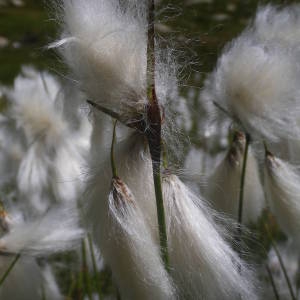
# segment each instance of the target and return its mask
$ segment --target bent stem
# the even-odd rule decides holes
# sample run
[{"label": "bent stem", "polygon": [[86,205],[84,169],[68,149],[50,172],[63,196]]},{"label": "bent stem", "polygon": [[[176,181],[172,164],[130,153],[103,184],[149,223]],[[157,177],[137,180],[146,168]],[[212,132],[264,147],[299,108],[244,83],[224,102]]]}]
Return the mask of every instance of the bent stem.
[{"label": "bent stem", "polygon": [[17,254],[14,259],[11,263],[6,271],[3,275],[0,280],[0,288],[12,270],[19,259],[21,255],[22,254]]},{"label": "bent stem", "polygon": [[269,230],[269,228],[267,224],[265,224],[265,227],[270,239],[271,244],[273,248],[278,259],[279,263],[284,275],[289,291],[290,295],[292,300],[297,300],[297,299],[294,293],[291,282],[284,264],[283,260],[275,242]]},{"label": "bent stem", "polygon": [[147,118],[150,126],[147,128],[146,133],[148,143],[152,162],[153,178],[155,190],[159,235],[161,255],[165,267],[168,272],[169,268],[169,264],[168,251],[166,226],[161,179],[161,113],[156,94],[155,85],[155,44],[154,40],[155,36],[154,25],[154,10],[155,12],[154,0],[149,0],[148,33],[147,56],[147,74],[148,96]]},{"label": "bent stem", "polygon": [[272,273],[268,265],[266,264],[265,266],[270,280],[274,294],[276,300],[280,300],[280,297],[277,289],[275,283]]}]

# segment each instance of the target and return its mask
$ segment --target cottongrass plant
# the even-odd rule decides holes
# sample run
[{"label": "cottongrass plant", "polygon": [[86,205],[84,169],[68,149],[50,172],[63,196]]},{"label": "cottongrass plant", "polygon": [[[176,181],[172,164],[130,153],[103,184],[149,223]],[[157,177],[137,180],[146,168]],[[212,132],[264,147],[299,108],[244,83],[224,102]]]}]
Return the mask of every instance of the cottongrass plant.
[{"label": "cottongrass plant", "polygon": [[213,82],[212,97],[218,106],[224,110],[248,133],[257,138],[275,141],[286,137],[295,138],[299,138],[299,128],[297,123],[299,111],[299,105],[298,100],[300,96],[298,87],[299,69],[296,62],[297,57],[285,50],[278,47],[267,48],[268,44],[262,43],[256,43],[251,31],[247,31],[227,46],[217,62],[217,66],[210,79]]},{"label": "cottongrass plant", "polygon": [[[211,169],[205,189],[197,186],[197,193],[206,195],[208,202],[194,193],[178,176],[174,166],[184,157],[180,131],[191,131],[191,116],[184,98],[179,96],[177,74],[178,68],[171,48],[167,50],[155,35],[154,20],[154,1],[120,0],[97,0],[83,1],[53,0],[54,12],[61,28],[60,38],[49,46],[57,49],[70,70],[67,81],[71,78],[72,84],[59,82],[57,78],[47,72],[40,73],[27,66],[15,81],[14,88],[0,89],[9,104],[0,117],[0,140],[5,141],[10,136],[7,146],[1,145],[0,163],[7,172],[0,180],[1,188],[12,182],[15,191],[2,199],[10,214],[0,205],[0,270],[4,275],[3,283],[0,276],[0,297],[12,298],[12,287],[20,285],[20,290],[29,299],[60,299],[63,293],[74,298],[102,299],[99,265],[95,253],[99,251],[104,264],[112,273],[112,281],[120,299],[258,299],[261,292],[249,263],[243,261],[243,228],[229,220],[227,216],[241,223],[267,227],[273,229],[261,213],[264,206],[264,194],[284,233],[299,245],[298,172],[294,166],[268,153],[264,163],[264,171],[259,169],[260,151],[254,151],[256,142],[266,141],[273,151],[274,142],[281,144],[287,139],[298,139],[300,135],[298,118],[300,93],[298,89],[299,69],[296,62],[298,58],[299,10],[297,5],[285,9],[269,6],[260,9],[252,24],[236,39],[227,46],[218,61],[216,69],[205,81],[204,100],[211,102],[203,108],[206,115],[213,111],[216,125],[202,120],[198,125],[205,140],[204,151],[190,151],[189,160],[195,162],[195,155],[202,155],[199,165],[209,157]],[[79,259],[80,271],[70,279],[70,290],[61,292],[57,283],[55,264],[45,262],[39,258],[75,248],[81,240],[81,252],[72,252]],[[25,271],[31,274],[30,280],[35,280],[37,287],[30,291],[20,281]],[[231,122],[237,123],[240,132],[235,132],[232,144],[228,143],[227,133]],[[279,285],[271,260],[265,255],[264,259],[274,283]],[[207,154],[216,144],[221,149],[229,147],[225,156]],[[73,180],[82,176],[82,167],[89,165],[89,181]],[[79,108],[89,102],[91,124]],[[272,246],[278,257],[275,238],[270,229],[270,244],[265,245],[267,250]],[[85,231],[80,227],[80,216],[84,216],[81,224],[86,225]],[[209,201],[219,212],[214,211],[209,205]],[[93,268],[93,280],[88,272]],[[5,159],[14,162],[9,166]],[[283,263],[280,268],[287,273]],[[15,144],[13,151],[7,149]]]},{"label": "cottongrass plant", "polygon": [[[9,129],[4,134],[10,133],[19,147],[19,156],[17,178],[18,192],[30,202],[34,213],[44,213],[52,202],[69,202],[69,204],[76,205],[76,200],[82,189],[84,184],[81,179],[85,164],[85,156],[89,148],[89,139],[92,127],[87,123],[87,117],[82,116],[76,120],[79,128],[75,128],[71,122],[65,118],[63,107],[65,99],[62,85],[55,77],[47,72],[39,72],[30,67],[24,67],[21,74],[16,78],[13,88],[4,90],[4,95],[9,103],[8,109],[3,112],[5,118],[3,122]],[[73,105],[73,114],[77,113],[78,105]]]},{"label": "cottongrass plant", "polygon": [[283,232],[289,237],[299,244],[300,238],[299,234],[300,218],[300,211],[299,188],[300,177],[296,167],[284,161],[269,152],[266,155],[264,172],[266,195],[267,201]]},{"label": "cottongrass plant", "polygon": [[[214,170],[207,180],[206,194],[213,207],[219,211],[225,213],[232,218],[237,220],[238,218],[240,183],[246,140],[246,138],[244,134],[240,132],[235,132],[231,146],[224,158]],[[264,207],[264,193],[261,182],[257,162],[250,148],[248,155],[247,165],[245,177],[244,197],[243,218],[243,223],[248,224],[251,222],[256,222]]]},{"label": "cottongrass plant", "polygon": [[165,173],[163,180],[163,187],[166,210],[166,216],[167,230],[170,253],[171,274],[179,288],[180,292],[180,299],[257,299],[257,294],[253,285],[253,275],[235,252],[227,243],[223,235],[226,231],[219,228],[214,218],[217,214],[201,199],[192,193],[176,175]]},{"label": "cottongrass plant", "polygon": [[[296,167],[278,158],[280,154],[279,149],[284,149],[284,157],[291,157],[289,147],[295,148],[292,152],[296,152],[299,136],[299,93],[298,82],[300,77],[298,64],[299,52],[299,29],[296,25],[299,21],[299,5],[282,8],[270,5],[259,9],[256,17],[250,25],[241,35],[226,46],[218,61],[215,69],[207,81],[206,86],[207,93],[221,113],[232,119],[244,132],[246,136],[246,150],[251,142],[267,143],[276,155],[267,152],[264,164],[264,176],[263,187],[268,203],[282,230],[287,236],[298,242],[298,226],[299,212],[297,208],[297,186],[299,179]],[[246,197],[247,173],[247,167],[252,167],[248,160],[250,151],[244,150],[243,166],[240,183],[239,196],[239,208],[243,208],[243,201]],[[268,236],[280,262],[292,300],[296,298],[287,275],[286,269],[277,248],[275,238],[268,228]],[[268,220],[261,219],[265,227],[269,228]],[[259,157],[261,152],[256,152]],[[241,230],[239,234],[241,239]]]},{"label": "cottongrass plant", "polygon": [[[87,198],[89,202],[87,212],[87,222],[92,224],[94,237],[118,287],[121,297],[128,299],[152,298],[171,299],[178,297],[195,297],[201,299],[213,299],[218,296],[228,299],[236,298],[255,299],[251,277],[241,261],[218,231],[213,219],[205,215],[213,213],[199,202],[176,177],[169,182],[164,178],[162,187],[160,176],[161,143],[165,144],[166,154],[171,147],[164,130],[173,128],[170,122],[170,101],[176,93],[169,98],[168,93],[174,87],[177,92],[176,78],[171,76],[176,70],[172,58],[158,49],[158,44],[154,36],[154,1],[97,1],[71,1],[54,2],[59,6],[57,14],[62,26],[61,39],[49,46],[58,48],[64,60],[70,68],[72,76],[86,95],[93,109],[92,116],[94,125],[91,144],[92,155],[90,162],[93,167],[90,183],[87,188]],[[101,111],[122,123],[114,154],[115,159],[111,170],[107,152],[110,148],[104,135],[100,131],[106,130],[109,122],[105,117],[95,113],[95,109]],[[164,217],[169,221],[169,241],[166,235]],[[170,247],[170,256],[174,262],[169,266],[167,247]],[[183,247],[185,239],[192,249],[192,254],[187,253],[190,248]],[[124,124],[138,132],[123,131]],[[165,217],[163,208],[168,209]],[[212,287],[214,281],[218,288]],[[209,231],[210,237],[204,232]]]}]

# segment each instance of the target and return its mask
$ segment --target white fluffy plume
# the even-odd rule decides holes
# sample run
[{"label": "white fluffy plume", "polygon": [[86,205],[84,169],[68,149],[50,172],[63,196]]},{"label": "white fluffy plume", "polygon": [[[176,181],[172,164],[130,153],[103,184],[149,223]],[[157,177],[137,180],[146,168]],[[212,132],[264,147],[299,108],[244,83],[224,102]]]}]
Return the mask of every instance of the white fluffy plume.
[{"label": "white fluffy plume", "polygon": [[256,295],[252,283],[251,273],[219,233],[218,227],[213,220],[213,211],[207,207],[205,203],[194,195],[175,175],[166,175],[163,180],[163,187],[166,216],[169,251],[171,270],[171,274],[179,288],[181,293],[181,298],[190,299],[256,299]]},{"label": "white fluffy plume", "polygon": [[[145,148],[143,135],[134,134],[123,141],[116,144],[115,156],[118,175],[126,179],[128,186],[123,183],[119,185],[114,179],[115,191],[111,190],[111,167],[106,158],[100,166],[97,173],[92,176],[90,185],[87,192],[89,208],[87,214],[87,221],[93,228],[94,239],[102,254],[105,262],[112,268],[114,278],[120,289],[121,295],[127,299],[175,299],[175,293],[174,288],[161,262],[158,243],[158,232],[151,164],[148,152]],[[116,206],[114,194],[119,197],[123,206]],[[133,191],[134,195],[129,191]]]},{"label": "white fluffy plume", "polygon": [[[50,198],[54,201],[65,201],[74,204],[83,188],[82,172],[85,166],[85,159],[89,146],[89,140],[91,132],[91,127],[85,115],[79,113],[79,102],[71,104],[65,103],[66,99],[62,86],[56,77],[47,72],[39,72],[30,67],[24,67],[21,74],[15,80],[13,89],[5,89],[4,93],[9,101],[8,109],[4,112],[8,117],[2,120],[8,130],[2,130],[3,140],[9,133],[20,146],[18,163],[17,182],[19,191],[23,198],[31,203],[31,209],[39,213],[44,213],[51,203]],[[15,162],[15,158],[8,154],[6,159]],[[72,112],[72,118],[66,118],[66,112]],[[68,110],[64,107],[69,104]]]},{"label": "white fluffy plume", "polygon": [[56,42],[52,46],[61,48],[62,55],[72,71],[75,79],[91,100],[112,109],[125,113],[132,111],[131,106],[135,106],[133,110],[138,111],[137,103],[141,103],[141,110],[146,102],[146,74],[147,22],[145,6],[144,2],[126,1],[126,5],[122,5],[119,0],[89,0],[67,1],[57,1],[61,9],[58,13],[63,22],[63,31],[61,40]]},{"label": "white fluffy plume", "polygon": [[269,43],[271,47],[281,47],[288,48],[293,51],[299,51],[300,43],[300,4],[295,4],[289,6],[283,7],[272,5],[268,5],[260,8],[258,11],[253,23],[253,28],[251,28],[258,42],[265,43]]},{"label": "white fluffy plume", "polygon": [[220,58],[216,69],[211,78],[214,91],[210,91],[211,97],[227,110],[251,134],[255,133],[268,139],[278,140],[278,138],[299,136],[299,127],[297,121],[297,116],[299,112],[299,95],[297,83],[299,76],[299,70],[297,62],[299,57],[300,35],[299,25],[300,21],[300,5],[292,5],[284,8],[277,6],[268,5],[259,9],[253,22],[240,37],[229,44]]},{"label": "white fluffy plume", "polygon": [[74,248],[83,235],[83,230],[78,225],[78,213],[74,209],[58,206],[48,212],[43,216],[33,220],[17,224],[13,224],[10,228],[9,232],[4,235],[0,240],[0,252],[10,254],[8,253],[17,254],[18,253],[39,256],[48,255],[52,253],[63,251]]},{"label": "white fluffy plume", "polygon": [[[206,188],[206,197],[218,211],[226,214],[237,221],[238,215],[240,184],[245,146],[245,137],[242,133],[236,132],[233,142],[228,152],[224,158],[219,164],[208,178],[208,185]],[[256,160],[250,148],[248,152],[245,181],[243,208],[243,223],[255,222],[260,215],[264,206],[264,194],[262,186],[260,182],[260,177]]]},{"label": "white fluffy plume", "polygon": [[102,238],[102,253],[108,264],[111,268],[115,279],[120,290],[122,298],[127,299],[172,299],[176,298],[175,292],[170,279],[166,271],[160,258],[159,248],[153,239],[142,212],[139,207],[133,195],[125,183],[118,178],[114,178],[109,196],[108,226],[106,236]]},{"label": "white fluffy plume", "polygon": [[300,178],[297,170],[290,164],[274,156],[270,153],[267,152],[265,164],[265,182],[266,196],[268,203],[278,222],[281,228],[286,235],[295,239],[296,242],[300,243],[300,184],[299,186]]},{"label": "white fluffy plume", "polygon": [[282,48],[276,47],[269,48],[264,44],[255,43],[253,33],[248,30],[228,46],[219,59],[215,70],[211,77],[210,81],[213,86],[211,98],[227,111],[249,134],[275,141],[283,137],[287,137],[296,138],[300,136],[299,126],[297,126],[297,120],[299,113],[299,102],[300,94],[298,86],[300,75],[296,56]]}]

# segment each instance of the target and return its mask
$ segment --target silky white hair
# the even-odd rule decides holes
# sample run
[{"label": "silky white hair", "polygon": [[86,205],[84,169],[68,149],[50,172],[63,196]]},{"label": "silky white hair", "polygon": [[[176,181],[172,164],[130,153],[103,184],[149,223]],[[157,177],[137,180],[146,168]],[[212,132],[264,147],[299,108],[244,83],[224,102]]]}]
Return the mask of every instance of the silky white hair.
[{"label": "silky white hair", "polygon": [[41,256],[72,249],[78,244],[83,235],[83,230],[78,226],[79,219],[78,212],[73,208],[61,206],[58,206],[53,208],[44,215],[35,219],[22,222],[11,225],[9,231],[0,238],[0,252],[7,254],[23,254],[35,256]]},{"label": "silky white hair", "polygon": [[122,298],[127,299],[176,299],[175,291],[170,278],[161,261],[159,247],[154,241],[146,222],[144,216],[128,186],[118,178],[114,178],[109,196],[108,226],[105,240],[102,238],[102,252],[104,257],[111,268],[115,279],[120,290]]},{"label": "silky white hair", "polygon": [[[269,39],[265,39],[263,34],[258,38],[260,31],[263,31],[263,20],[271,20],[268,26],[274,28],[274,34],[284,21],[281,17],[277,19],[272,14],[277,9],[266,8],[262,11],[258,11],[258,15],[253,25],[249,27],[237,38],[228,44],[222,54],[213,73],[210,77],[208,88],[211,94],[211,98],[220,106],[251,135],[271,141],[277,141],[281,138],[288,137],[296,139],[300,136],[298,122],[300,93],[298,87],[299,76],[298,55],[288,47],[281,47],[279,42],[274,44]],[[285,27],[292,28],[293,21],[291,16],[290,22]],[[288,15],[287,11],[281,14]],[[263,15],[272,15],[272,18]]]},{"label": "silky white hair", "polygon": [[299,51],[300,43],[300,5],[296,4],[283,7],[269,4],[258,9],[256,16],[250,29],[254,32],[254,37],[258,42],[263,43],[267,43],[271,45],[268,47],[282,47],[290,49],[292,51]]},{"label": "silky white hair", "polygon": [[125,114],[137,111],[140,103],[142,109],[146,102],[146,74],[147,22],[145,4],[136,5],[135,1],[128,1],[127,6],[121,5],[119,1],[89,0],[91,1],[78,0],[80,1],[59,1],[55,2],[60,9],[57,13],[62,21],[62,38],[51,46],[60,47],[64,59],[72,71],[74,77],[82,89],[94,102],[99,103],[113,110],[120,111]]},{"label": "silky white hair", "polygon": [[[238,216],[240,184],[245,146],[245,137],[242,133],[237,133],[232,145],[223,159],[207,179],[207,185],[205,188],[206,199],[211,202],[214,208],[221,212],[226,214],[237,221]],[[243,211],[242,210],[243,223],[256,222],[264,207],[264,192],[260,180],[260,176],[256,159],[255,158],[250,147],[248,150],[248,155],[246,168],[244,192]]]},{"label": "silky white hair", "polygon": [[265,160],[264,176],[266,197],[271,210],[275,216],[282,231],[289,237],[300,243],[300,189],[299,187],[300,177],[296,168],[288,163],[268,153]]},{"label": "silky white hair", "polygon": [[[117,193],[123,200],[125,207],[116,207],[113,190],[111,184],[111,166],[106,152],[99,152],[96,166],[94,156],[90,164],[97,170],[91,170],[91,176],[85,199],[89,199],[87,202],[86,221],[93,229],[93,237],[105,261],[112,269],[113,277],[120,289],[121,296],[127,299],[176,299],[176,292],[172,283],[165,270],[160,258],[157,219],[151,161],[148,152],[143,135],[136,133],[131,134],[115,144],[115,158],[118,176],[123,179],[121,185],[124,189],[117,186]],[[92,148],[97,149],[97,145],[92,143]],[[131,201],[127,202],[129,197]],[[115,185],[118,183],[113,181]]]},{"label": "silky white hair", "polygon": [[270,50],[265,44],[255,43],[253,36],[249,30],[230,43],[225,49],[218,61],[217,66],[210,78],[210,81],[213,86],[210,90],[212,94],[211,98],[220,106],[251,135],[257,138],[262,138],[271,141],[277,141],[281,138],[286,137],[295,138],[299,137],[300,132],[297,123],[297,117],[299,113],[299,108],[298,101],[300,94],[298,86],[299,70],[296,56],[285,49],[273,47]]},{"label": "silky white hair", "polygon": [[231,248],[224,239],[220,233],[221,232],[213,218],[215,214],[204,202],[196,196],[174,175],[166,175],[163,179],[163,191],[165,207],[168,240],[171,269],[171,275],[179,288],[181,298],[194,299],[257,299],[256,293],[253,284],[253,279],[251,273],[235,252]]},{"label": "silky white hair", "polygon": [[[3,157],[14,165],[16,164],[17,171],[13,170],[17,179],[18,191],[23,198],[31,204],[30,210],[39,213],[44,213],[49,207],[53,201],[68,202],[74,205],[82,190],[84,185],[82,174],[86,165],[86,158],[90,145],[90,137],[92,128],[86,116],[79,113],[79,100],[66,110],[66,96],[61,84],[56,77],[47,72],[40,72],[31,67],[23,67],[22,72],[15,80],[13,88],[5,88],[4,93],[9,101],[8,108],[3,112],[4,116],[2,120],[3,126],[1,133],[1,139],[10,141],[13,137],[16,145],[20,145],[16,150],[20,151],[17,158],[13,157],[4,147]],[[65,118],[70,111],[72,111],[72,118]],[[73,85],[70,89],[75,93]]]}]

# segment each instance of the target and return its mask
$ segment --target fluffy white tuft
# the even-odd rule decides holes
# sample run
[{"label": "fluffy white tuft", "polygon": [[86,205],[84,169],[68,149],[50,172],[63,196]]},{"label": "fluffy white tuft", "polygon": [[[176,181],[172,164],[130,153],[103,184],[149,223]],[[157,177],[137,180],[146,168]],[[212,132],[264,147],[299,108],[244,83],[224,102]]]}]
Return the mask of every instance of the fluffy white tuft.
[{"label": "fluffy white tuft", "polygon": [[140,209],[133,195],[125,183],[118,178],[112,180],[111,191],[109,195],[108,225],[106,237],[102,237],[102,251],[104,258],[111,268],[115,279],[120,290],[122,298],[127,299],[172,299],[176,298],[175,292],[170,279],[162,263],[160,256],[159,248],[152,238],[151,233],[145,221],[144,215]]},{"label": "fluffy white tuft", "polygon": [[57,13],[63,21],[63,28],[62,39],[51,46],[61,47],[62,55],[72,71],[75,79],[79,84],[81,88],[92,100],[105,106],[125,113],[138,110],[137,104],[141,104],[141,110],[146,102],[146,75],[147,21],[144,1],[138,4],[133,1],[127,1],[125,6],[116,0],[107,1],[101,0],[92,0],[88,1],[80,0],[78,1],[58,1],[61,11]]},{"label": "fluffy white tuft", "polygon": [[[226,214],[237,221],[238,215],[240,184],[245,146],[245,135],[236,132],[234,140],[228,152],[223,159],[208,178],[208,184],[206,190],[206,197],[212,204],[214,208],[221,212]],[[252,153],[251,148],[249,148],[246,170],[243,207],[243,223],[255,222],[260,215],[264,206],[264,194],[260,179],[257,162]]]},{"label": "fluffy white tuft", "polygon": [[214,214],[201,199],[197,198],[175,175],[166,175],[163,180],[163,190],[166,214],[167,231],[171,269],[171,274],[179,288],[181,293],[180,297],[190,299],[257,299],[253,284],[251,274],[247,269],[246,265],[240,260],[238,256],[225,241],[219,232],[218,226],[214,222],[212,217]]},{"label": "fluffy white tuft", "polygon": [[250,134],[260,138],[276,141],[280,138],[287,137],[296,138],[300,136],[299,126],[297,126],[297,117],[299,114],[299,101],[300,94],[298,86],[299,76],[298,59],[292,53],[276,47],[271,49],[266,48],[264,44],[257,44],[253,42],[253,36],[247,32],[241,36],[229,45],[218,60],[217,66],[210,80],[214,87],[211,91],[214,94],[210,97],[222,107]]},{"label": "fluffy white tuft", "polygon": [[39,256],[48,255],[57,252],[63,251],[74,248],[77,244],[79,240],[83,235],[83,230],[78,227],[78,214],[75,210],[65,207],[59,206],[54,208],[38,219],[14,225],[10,227],[10,231],[0,239],[0,252],[7,253],[20,253],[30,255]]},{"label": "fluffy white tuft", "polygon": [[272,5],[268,5],[260,8],[258,11],[253,23],[253,28],[252,28],[254,35],[258,42],[265,43],[269,43],[271,47],[282,47],[287,48],[293,51],[295,50],[299,51],[300,43],[300,4],[288,5],[290,6],[283,7]]},{"label": "fluffy white tuft", "polygon": [[300,177],[295,167],[284,161],[268,153],[265,162],[265,190],[267,201],[281,228],[286,235],[295,239],[299,244],[300,240],[300,184],[299,186]]}]

